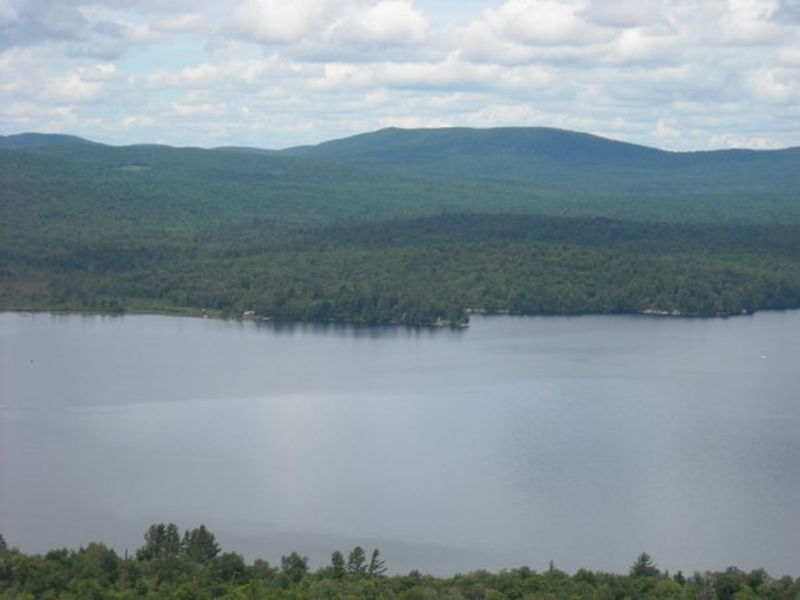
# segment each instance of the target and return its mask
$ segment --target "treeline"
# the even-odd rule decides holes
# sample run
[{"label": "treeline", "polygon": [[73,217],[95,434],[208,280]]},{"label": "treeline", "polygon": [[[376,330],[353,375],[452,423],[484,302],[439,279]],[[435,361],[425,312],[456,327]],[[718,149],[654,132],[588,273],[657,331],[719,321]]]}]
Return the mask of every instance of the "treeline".
[{"label": "treeline", "polygon": [[0,303],[7,308],[106,311],[190,311],[237,317],[250,310],[259,317],[281,320],[423,325],[467,322],[469,309],[492,313],[545,314],[623,314],[655,312],[708,316],[800,307],[800,225],[727,226],[638,223],[605,219],[572,219],[515,215],[448,214],[429,218],[329,227],[285,230],[268,221],[204,229],[191,234],[83,238],[5,251],[5,266],[0,271]]},{"label": "treeline", "polygon": [[153,524],[144,535],[144,544],[131,556],[121,556],[102,543],[91,543],[77,550],[52,550],[43,555],[28,555],[8,547],[0,535],[0,600],[57,599],[95,600],[144,598],[155,599],[236,599],[375,598],[416,600],[446,598],[451,600],[508,598],[543,599],[693,599],[746,600],[751,599],[794,600],[800,596],[800,578],[772,578],[762,569],[746,572],[731,566],[726,571],[671,575],[660,570],[645,552],[637,558],[626,575],[595,572],[582,569],[571,576],[552,565],[541,573],[525,567],[493,573],[482,571],[448,577],[435,577],[414,571],[406,575],[387,575],[387,568],[379,550],[373,550],[369,558],[360,546],[353,548],[346,557],[339,551],[332,553],[329,564],[312,572],[307,558],[295,552],[283,556],[278,566],[258,558],[250,564],[239,553],[222,551],[213,534],[203,526],[181,533],[174,524]]}]

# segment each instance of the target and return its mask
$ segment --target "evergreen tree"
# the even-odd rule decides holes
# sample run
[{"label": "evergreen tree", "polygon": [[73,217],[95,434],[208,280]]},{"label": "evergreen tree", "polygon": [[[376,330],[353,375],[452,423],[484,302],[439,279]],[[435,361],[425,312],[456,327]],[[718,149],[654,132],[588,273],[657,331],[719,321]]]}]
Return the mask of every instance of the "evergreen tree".
[{"label": "evergreen tree", "polygon": [[172,523],[167,524],[152,524],[144,535],[145,541],[145,545],[141,548],[137,550],[136,556],[138,560],[149,560],[154,558],[175,557],[179,555],[181,551],[181,540],[177,526]]},{"label": "evergreen tree", "polygon": [[204,525],[200,525],[200,527],[184,533],[182,544],[182,553],[194,562],[203,563],[207,563],[219,554],[220,548],[215,540],[215,536],[207,530]]},{"label": "evergreen tree", "polygon": [[331,558],[331,572],[333,577],[339,579],[345,576],[346,572],[346,567],[344,558],[341,552],[337,550],[332,553]]},{"label": "evergreen tree", "polygon": [[638,557],[630,569],[630,576],[635,578],[638,577],[657,577],[660,573],[658,569],[648,554],[643,552]]},{"label": "evergreen tree", "polygon": [[377,548],[373,551],[368,569],[368,573],[373,576],[382,576],[386,572],[385,561],[380,558],[380,552]]},{"label": "evergreen tree", "polygon": [[366,556],[364,550],[360,546],[356,546],[349,554],[347,566],[347,573],[354,575],[359,575],[365,573],[367,567],[366,562]]}]

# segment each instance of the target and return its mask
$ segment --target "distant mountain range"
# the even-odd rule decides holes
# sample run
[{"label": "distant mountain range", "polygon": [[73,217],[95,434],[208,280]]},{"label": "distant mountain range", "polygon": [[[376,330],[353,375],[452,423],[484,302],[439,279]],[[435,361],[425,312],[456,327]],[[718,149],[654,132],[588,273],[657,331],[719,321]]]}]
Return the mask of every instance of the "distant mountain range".
[{"label": "distant mountain range", "polygon": [[[225,147],[208,150],[233,154],[310,159],[336,164],[437,174],[507,185],[530,184],[549,191],[568,190],[601,194],[606,192],[656,194],[695,193],[763,196],[794,194],[800,187],[800,147],[777,150],[727,150],[684,152],[669,152],[583,133],[550,128],[516,128],[472,129],[468,128],[408,129],[390,128],[314,145],[275,150],[246,147]],[[74,145],[95,146],[97,152],[112,148],[72,136],[29,133],[0,137],[0,148],[47,150],[56,148],[62,151]],[[126,148],[166,148],[170,146],[134,145]]]},{"label": "distant mountain range", "polygon": [[800,148],[760,151],[668,152],[580,133],[548,128],[452,129],[419,130],[387,129],[315,145],[278,150],[238,147],[206,149],[147,144],[113,147],[73,136],[30,133],[0,137],[0,213],[4,218],[0,246],[0,307],[147,310],[211,308],[228,315],[250,308],[273,318],[421,324],[464,321],[467,307],[527,313],[635,312],[715,314],[800,306]]}]

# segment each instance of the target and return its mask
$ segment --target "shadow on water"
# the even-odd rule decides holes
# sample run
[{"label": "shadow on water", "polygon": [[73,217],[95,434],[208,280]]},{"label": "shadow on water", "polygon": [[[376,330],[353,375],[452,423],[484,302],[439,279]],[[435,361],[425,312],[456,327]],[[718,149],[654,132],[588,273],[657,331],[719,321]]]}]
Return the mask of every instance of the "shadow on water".
[{"label": "shadow on water", "polygon": [[241,321],[243,326],[255,325],[258,329],[262,329],[278,335],[293,335],[298,333],[309,334],[335,335],[339,337],[363,338],[404,339],[455,337],[462,337],[468,329],[467,327],[451,327],[392,325],[366,325],[343,323],[313,322],[252,321]]}]

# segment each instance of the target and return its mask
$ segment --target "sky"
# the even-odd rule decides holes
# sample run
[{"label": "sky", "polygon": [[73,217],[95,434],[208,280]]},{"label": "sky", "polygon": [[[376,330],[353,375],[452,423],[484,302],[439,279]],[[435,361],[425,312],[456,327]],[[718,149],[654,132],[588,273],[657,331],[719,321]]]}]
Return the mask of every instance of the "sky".
[{"label": "sky", "polygon": [[111,144],[148,143],[200,146],[240,145],[280,148],[323,141],[387,127],[446,127],[548,126],[580,131],[671,150],[700,150],[735,147],[768,148],[800,146],[800,0],[227,0],[0,0],[0,135],[31,131],[68,133]]}]

